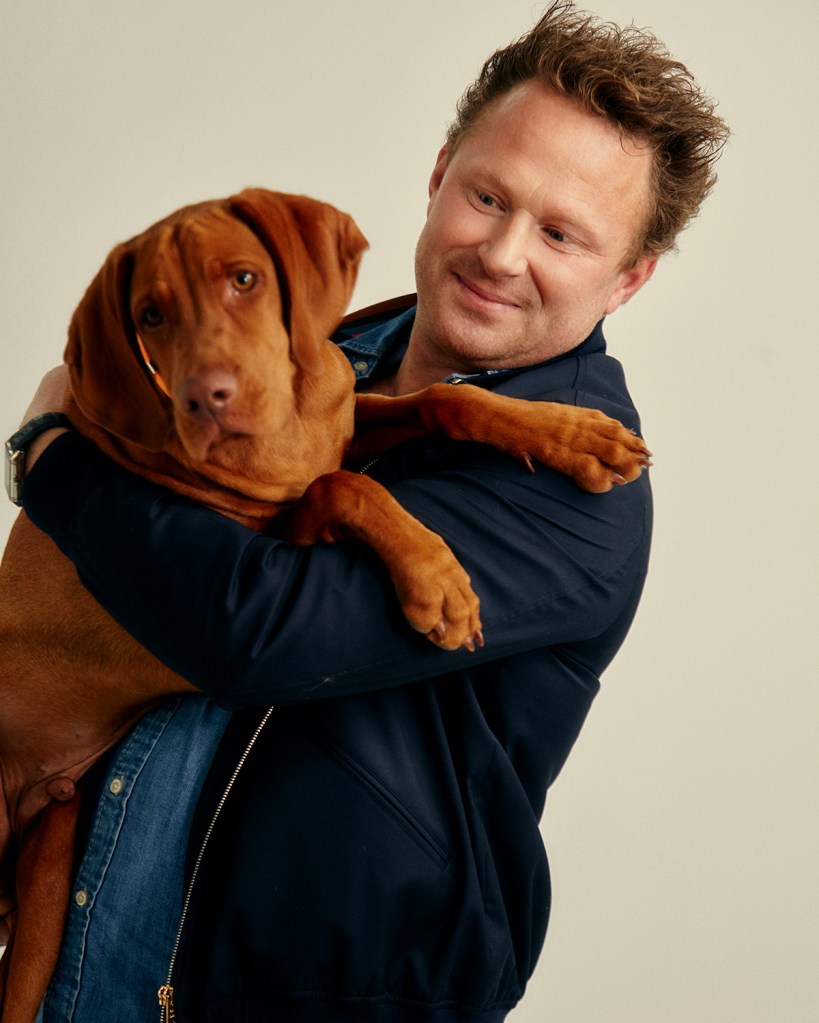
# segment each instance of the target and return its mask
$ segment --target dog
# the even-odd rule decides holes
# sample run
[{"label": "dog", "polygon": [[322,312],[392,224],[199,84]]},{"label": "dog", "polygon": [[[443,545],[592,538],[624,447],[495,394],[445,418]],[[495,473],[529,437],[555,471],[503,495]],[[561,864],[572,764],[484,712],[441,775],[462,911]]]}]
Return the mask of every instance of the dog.
[{"label": "dog", "polygon": [[[638,477],[650,454],[638,437],[598,411],[505,398],[468,385],[439,385],[403,398],[356,394],[349,362],[328,338],[348,304],[366,241],[351,217],[308,197],[248,189],[232,197],[183,208],[112,251],[72,316],[65,356],[72,382],[67,405],[72,424],[121,465],[261,531],[283,511],[284,537],[298,544],[354,539],[370,545],[385,563],[409,624],[444,649],[482,644],[479,604],[466,573],[443,541],[416,521],[370,477],[341,467],[350,457],[367,458],[404,439],[432,432],[498,446],[531,466],[532,458],[571,475],[586,489],[601,491]],[[22,513],[15,522],[0,569],[0,911],[11,941],[1,964],[5,982],[2,1023],[32,1020],[56,961],[68,895],[80,781],[89,767],[163,697],[194,689],[143,649],[105,613],[81,585],[71,564]]]}]

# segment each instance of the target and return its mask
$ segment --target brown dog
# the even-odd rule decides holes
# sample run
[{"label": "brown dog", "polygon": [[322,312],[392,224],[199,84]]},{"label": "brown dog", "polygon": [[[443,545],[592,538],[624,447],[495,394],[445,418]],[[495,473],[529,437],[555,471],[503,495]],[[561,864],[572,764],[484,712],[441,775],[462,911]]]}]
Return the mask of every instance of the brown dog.
[{"label": "brown dog", "polygon": [[[286,535],[297,543],[354,538],[369,544],[383,557],[411,625],[447,649],[481,642],[478,602],[465,573],[443,541],[413,519],[373,480],[339,468],[351,449],[368,456],[399,440],[437,430],[457,439],[492,443],[529,462],[532,457],[570,474],[590,491],[638,477],[649,455],[638,438],[597,411],[503,398],[472,387],[439,385],[405,399],[355,395],[349,363],[327,339],[349,300],[365,241],[351,218],[316,200],[251,189],[229,199],[184,208],[112,252],[72,318],[66,355],[71,377],[70,415],[75,426],[121,464],[260,530],[287,507]],[[7,974],[2,1023],[32,1019],[56,959],[68,889],[77,786],[88,767],[130,729],[138,717],[165,695],[192,690],[123,632],[88,594],[56,547],[22,515],[16,521],[0,570],[0,913],[15,938],[1,965]]]}]

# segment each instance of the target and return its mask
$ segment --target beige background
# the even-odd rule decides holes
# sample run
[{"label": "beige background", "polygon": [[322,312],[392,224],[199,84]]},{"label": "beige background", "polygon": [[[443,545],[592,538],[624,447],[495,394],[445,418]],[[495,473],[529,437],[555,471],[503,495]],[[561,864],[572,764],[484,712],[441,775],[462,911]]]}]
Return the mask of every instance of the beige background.
[{"label": "beige background", "polygon": [[[819,1019],[817,775],[817,423],[815,398],[819,369],[811,308],[816,296],[817,170],[817,8],[814,0],[775,5],[728,0],[589,0],[600,16],[652,27],[717,98],[734,131],[715,196],[641,295],[608,323],[611,349],[625,362],[656,462],[657,529],[651,575],[637,623],[613,668],[573,757],[553,791],[544,824],[556,889],[551,929],[539,970],[513,1023],[807,1023]],[[180,205],[255,184],[316,195],[354,213],[372,244],[353,305],[412,290],[412,249],[424,215],[427,178],[456,98],[488,52],[530,26],[540,7],[529,0],[279,0],[198,0],[2,0],[0,7],[0,262],[2,397],[0,429],[12,432],[42,371],[59,360],[71,311],[110,247]],[[12,508],[2,503],[0,539],[12,521]]]}]

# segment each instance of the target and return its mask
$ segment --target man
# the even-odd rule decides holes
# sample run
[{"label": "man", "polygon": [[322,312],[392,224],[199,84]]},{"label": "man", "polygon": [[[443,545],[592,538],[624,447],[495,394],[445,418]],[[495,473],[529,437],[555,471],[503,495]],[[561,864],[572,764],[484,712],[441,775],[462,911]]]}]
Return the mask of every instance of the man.
[{"label": "man", "polygon": [[[406,628],[381,570],[366,554],[350,548],[293,549],[128,476],[70,432],[49,448],[24,483],[25,509],[75,563],[90,590],[143,644],[234,714],[230,719],[196,696],[148,716],[106,766],[85,859],[79,869],[62,958],[41,1013],[43,1020],[92,1020],[101,999],[116,1020],[142,1019],[159,986],[171,982],[177,1020],[392,1023],[500,1023],[522,995],[544,939],[549,907],[549,876],[538,828],[547,790],[568,755],[606,668],[633,620],[647,569],[652,509],[647,477],[605,495],[590,495],[542,467],[534,475],[490,449],[422,439],[397,447],[370,470],[413,513],[448,540],[480,594],[486,645],[476,652],[439,650]],[[558,2],[526,37],[494,55],[465,96],[431,176],[428,216],[416,250],[417,306],[373,313],[337,336],[366,389],[398,395],[438,380],[472,382],[511,396],[591,405],[639,428],[619,365],[606,355],[601,322],[638,291],[708,193],[725,128],[686,71],[651,36],[600,24]],[[54,407],[47,387],[31,411]],[[141,844],[141,827],[152,827],[156,844]],[[193,802],[215,749],[194,816]],[[180,854],[191,825],[187,864]]]}]

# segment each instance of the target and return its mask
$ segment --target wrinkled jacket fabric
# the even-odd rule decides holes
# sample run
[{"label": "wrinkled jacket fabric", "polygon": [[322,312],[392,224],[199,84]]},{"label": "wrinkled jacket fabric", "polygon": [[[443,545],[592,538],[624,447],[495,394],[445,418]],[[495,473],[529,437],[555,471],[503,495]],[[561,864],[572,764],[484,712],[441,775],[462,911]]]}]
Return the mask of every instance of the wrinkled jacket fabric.
[{"label": "wrinkled jacket fabric", "polygon": [[[550,906],[549,872],[538,825],[549,786],[558,774],[579,732],[606,668],[631,625],[646,575],[651,528],[649,477],[602,495],[588,495],[555,471],[528,468],[486,447],[426,437],[397,447],[369,469],[419,520],[443,535],[467,569],[480,599],[486,646],[474,653],[441,651],[407,627],[381,565],[368,552],[345,545],[295,549],[131,477],[70,434],[51,445],[26,484],[26,510],[56,540],[100,602],[156,655],[222,704],[236,711],[207,779],[194,824],[189,855],[192,864],[235,767],[267,704],[276,706],[233,784],[206,846],[174,972],[178,1021],[305,1023],[498,1023],[521,996],[542,947]],[[606,353],[601,325],[577,349],[543,364],[469,379],[500,394],[597,408],[640,430],[620,365]],[[372,319],[341,338],[359,375],[367,375],[401,350],[411,325],[412,312]]]}]

